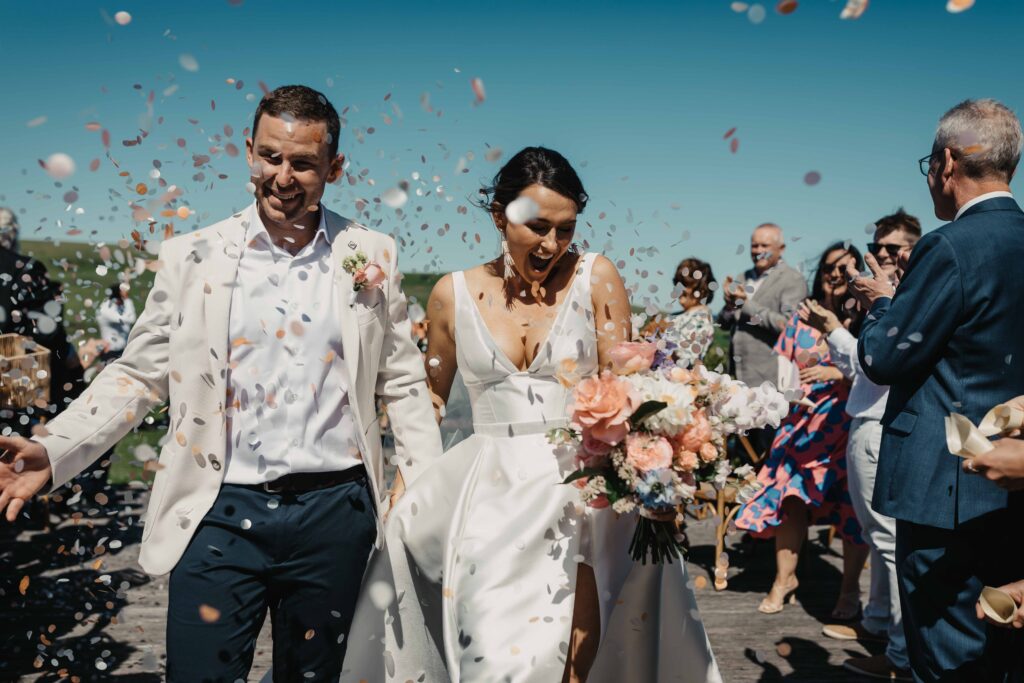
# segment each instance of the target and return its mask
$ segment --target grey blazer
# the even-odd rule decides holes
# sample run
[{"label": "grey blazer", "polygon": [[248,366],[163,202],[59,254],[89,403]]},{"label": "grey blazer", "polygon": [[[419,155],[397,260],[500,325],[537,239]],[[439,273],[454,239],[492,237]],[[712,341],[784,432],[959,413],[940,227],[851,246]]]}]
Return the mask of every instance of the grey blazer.
[{"label": "grey blazer", "polygon": [[[730,374],[750,386],[757,386],[766,381],[776,384],[778,379],[778,361],[773,349],[778,338],[799,304],[808,294],[807,284],[799,272],[781,260],[767,275],[766,279],[739,310],[723,309],[719,315],[720,324],[731,331],[730,354]],[[752,268],[744,273],[741,284],[757,275]]]}]

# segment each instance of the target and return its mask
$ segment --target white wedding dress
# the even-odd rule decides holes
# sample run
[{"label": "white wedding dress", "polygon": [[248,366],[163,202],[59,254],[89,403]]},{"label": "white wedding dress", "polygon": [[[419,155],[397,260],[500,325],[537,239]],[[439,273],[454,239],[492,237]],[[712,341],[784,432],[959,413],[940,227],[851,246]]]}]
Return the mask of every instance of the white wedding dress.
[{"label": "white wedding dress", "polygon": [[387,520],[385,548],[371,560],[350,635],[342,681],[502,681],[556,683],[562,678],[570,637],[578,562],[595,568],[603,637],[589,682],[721,681],[683,563],[644,566],[633,562],[627,553],[636,518],[582,507],[577,489],[560,483],[573,468],[572,456],[548,444],[546,431],[565,425],[571,393],[557,377],[568,372],[584,376],[597,370],[595,321],[591,300],[592,255],[585,255],[545,343],[526,372],[514,368],[490,334],[460,272],[454,274],[457,361],[470,395],[475,433],[450,450],[410,486]]}]

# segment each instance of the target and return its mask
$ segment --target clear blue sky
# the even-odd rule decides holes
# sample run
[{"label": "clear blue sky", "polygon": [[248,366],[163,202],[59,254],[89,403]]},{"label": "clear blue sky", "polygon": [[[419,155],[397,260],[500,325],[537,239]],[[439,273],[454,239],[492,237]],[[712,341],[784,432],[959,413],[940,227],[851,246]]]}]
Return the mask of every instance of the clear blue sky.
[{"label": "clear blue sky", "polygon": [[[241,149],[260,88],[302,82],[324,91],[347,120],[340,142],[359,181],[328,189],[330,208],[355,218],[357,199],[369,200],[370,216],[358,216],[404,238],[404,270],[455,270],[493,256],[498,246],[490,220],[478,210],[458,211],[511,153],[531,143],[555,147],[575,163],[592,198],[578,236],[616,260],[625,260],[624,277],[641,288],[634,302],[668,305],[671,272],[680,258],[694,254],[711,262],[719,280],[748,266],[745,244],[754,225],[771,220],[785,227],[791,263],[813,258],[833,239],[866,242],[865,225],[902,204],[929,228],[937,226],[916,160],[928,152],[937,119],[946,108],[967,97],[995,97],[1024,112],[1018,76],[1024,59],[1024,3],[986,0],[958,16],[945,12],[945,0],[874,0],[859,21],[839,21],[842,0],[802,0],[794,14],[782,16],[766,1],[767,18],[758,25],[731,10],[729,0],[680,0],[662,3],[552,2],[478,3],[193,1],[105,4],[67,0],[0,5],[0,42],[4,53],[2,118],[6,151],[0,203],[17,209],[26,238],[117,240],[136,228],[128,201],[149,201],[135,192],[140,181],[157,190],[150,172],[159,160],[162,178],[185,192],[178,202],[196,211],[188,221],[174,219],[177,231],[191,231],[247,204],[245,159],[209,150],[231,142]],[[411,195],[402,215],[372,200],[404,178],[429,196]],[[57,151],[74,157],[77,173],[58,185],[37,164]],[[476,106],[469,80],[481,77],[488,99]],[[110,160],[91,121],[111,132]],[[734,126],[740,147],[734,155],[722,135]],[[132,13],[132,23],[120,27],[110,19],[121,9]],[[484,159],[489,146],[505,152],[497,162]],[[199,70],[184,69],[180,55],[192,55]],[[195,169],[193,155],[211,155],[211,163]],[[819,185],[803,183],[809,170],[822,174]],[[149,132],[140,145],[125,147],[142,129]],[[71,189],[79,195],[70,208],[63,197]],[[433,113],[420,103],[426,93]]]}]

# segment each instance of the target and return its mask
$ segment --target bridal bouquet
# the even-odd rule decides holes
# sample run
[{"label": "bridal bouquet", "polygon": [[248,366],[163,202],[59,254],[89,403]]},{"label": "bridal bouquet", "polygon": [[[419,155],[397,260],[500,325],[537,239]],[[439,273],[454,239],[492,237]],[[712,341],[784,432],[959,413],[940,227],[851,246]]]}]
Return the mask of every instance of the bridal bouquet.
[{"label": "bridal bouquet", "polygon": [[570,426],[550,431],[549,440],[562,448],[572,449],[578,468],[564,480],[578,487],[586,505],[626,513],[636,510],[640,513],[630,549],[633,559],[646,563],[649,554],[655,564],[679,558],[681,546],[675,520],[682,507],[693,501],[700,482],[708,481],[721,488],[732,470],[726,454],[726,436],[770,425],[777,427],[790,408],[784,397],[769,383],[753,389],[725,374],[714,372],[699,364],[692,368],[679,367],[655,342],[632,342],[619,344],[612,352],[612,368],[578,382],[574,389]]}]

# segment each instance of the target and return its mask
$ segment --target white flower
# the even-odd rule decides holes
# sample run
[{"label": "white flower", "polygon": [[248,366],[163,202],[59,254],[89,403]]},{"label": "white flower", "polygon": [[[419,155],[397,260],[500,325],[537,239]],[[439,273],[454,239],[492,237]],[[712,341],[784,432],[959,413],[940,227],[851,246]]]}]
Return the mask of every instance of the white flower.
[{"label": "white flower", "polygon": [[633,511],[636,507],[636,505],[630,498],[622,498],[612,503],[612,509],[617,513],[622,514],[626,514]]},{"label": "white flower", "polygon": [[694,401],[696,397],[695,391],[691,386],[673,382],[663,375],[652,373],[639,373],[623,377],[630,382],[641,396],[643,402],[652,401],[660,401],[667,404],[666,408],[646,418],[643,422],[645,427],[656,433],[673,436],[692,422],[693,413],[696,408]]}]

